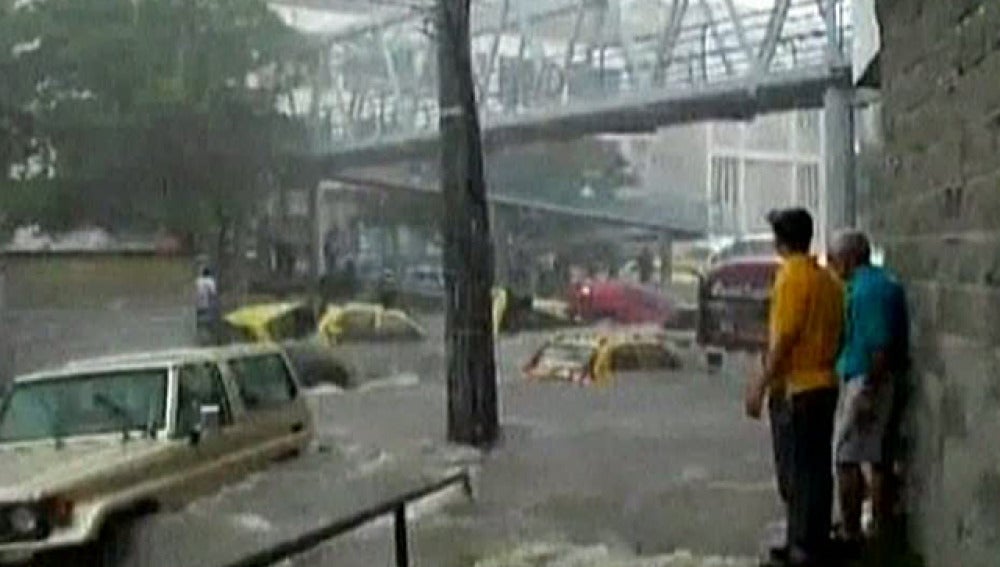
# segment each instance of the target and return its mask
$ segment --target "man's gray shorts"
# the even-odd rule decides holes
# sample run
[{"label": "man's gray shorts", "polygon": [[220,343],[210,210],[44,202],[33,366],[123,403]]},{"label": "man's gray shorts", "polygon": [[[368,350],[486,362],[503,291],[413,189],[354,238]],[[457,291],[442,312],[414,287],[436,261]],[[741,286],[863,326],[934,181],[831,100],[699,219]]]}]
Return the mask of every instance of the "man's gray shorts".
[{"label": "man's gray shorts", "polygon": [[[857,376],[846,383],[842,389],[838,407],[834,444],[834,455],[836,464],[857,464],[866,463],[881,464],[883,457],[883,451],[893,407],[893,387],[891,381],[881,384],[875,392],[868,390],[868,380],[866,376]],[[862,395],[873,396],[871,411],[865,415],[859,414],[859,400]]]}]

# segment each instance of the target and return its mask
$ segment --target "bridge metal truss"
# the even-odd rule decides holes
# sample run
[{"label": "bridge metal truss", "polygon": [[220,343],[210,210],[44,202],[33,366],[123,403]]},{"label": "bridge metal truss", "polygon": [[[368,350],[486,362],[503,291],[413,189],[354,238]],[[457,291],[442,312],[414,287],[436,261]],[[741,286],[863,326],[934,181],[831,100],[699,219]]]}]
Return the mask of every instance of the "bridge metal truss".
[{"label": "bridge metal truss", "polygon": [[[476,86],[484,132],[512,125],[537,129],[568,113],[585,116],[591,111],[649,107],[661,101],[695,102],[730,92],[752,98],[760,88],[784,88],[793,93],[799,83],[834,81],[849,68],[851,27],[850,0],[776,0],[766,9],[749,9],[733,0],[473,0],[471,39]],[[398,147],[436,137],[438,115],[434,18],[430,7],[416,7],[408,13],[319,38],[322,46],[311,86],[295,93],[293,109],[308,116],[313,127],[316,153],[349,155],[359,150]],[[630,9],[622,9],[622,1],[635,1]],[[608,123],[607,131],[624,129]],[[596,133],[602,124],[586,126]]]}]

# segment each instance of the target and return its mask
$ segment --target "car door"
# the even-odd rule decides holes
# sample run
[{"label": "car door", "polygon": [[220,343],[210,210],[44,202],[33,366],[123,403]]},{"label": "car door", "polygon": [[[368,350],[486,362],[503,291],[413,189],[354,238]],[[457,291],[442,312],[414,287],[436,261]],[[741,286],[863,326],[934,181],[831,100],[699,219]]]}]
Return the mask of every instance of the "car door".
[{"label": "car door", "polygon": [[359,309],[348,309],[341,314],[339,324],[340,322],[341,333],[339,339],[343,342],[355,342],[371,340],[376,338],[377,328],[377,313],[375,310]]},{"label": "car door", "polygon": [[255,445],[255,460],[283,458],[301,451],[312,437],[312,423],[308,408],[285,357],[277,352],[233,356],[226,363],[245,414]]},{"label": "car door", "polygon": [[[177,370],[177,389],[173,431],[174,442],[186,446],[184,450],[176,453],[184,456],[166,473],[173,478],[167,484],[174,487],[165,499],[177,502],[183,502],[195,496],[212,490],[234,478],[242,468],[241,453],[249,441],[248,432],[244,424],[237,419],[232,400],[223,380],[219,366],[206,362],[182,365]],[[201,409],[205,406],[215,406],[219,409],[218,428],[208,431],[199,430]]]}]

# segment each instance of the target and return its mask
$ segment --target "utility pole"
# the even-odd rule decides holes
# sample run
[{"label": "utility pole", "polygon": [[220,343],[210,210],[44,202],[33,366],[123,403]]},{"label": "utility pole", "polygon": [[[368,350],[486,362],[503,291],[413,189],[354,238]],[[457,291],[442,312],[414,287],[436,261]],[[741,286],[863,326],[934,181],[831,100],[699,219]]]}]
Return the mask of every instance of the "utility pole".
[{"label": "utility pole", "polygon": [[441,180],[445,216],[443,220],[445,281],[446,285],[446,338],[448,411],[448,437],[450,441],[484,447],[492,446],[499,434],[496,374],[492,321],[493,258],[483,168],[483,159],[472,69],[469,31],[470,0],[436,0],[436,28],[440,115],[439,122],[441,161]]}]

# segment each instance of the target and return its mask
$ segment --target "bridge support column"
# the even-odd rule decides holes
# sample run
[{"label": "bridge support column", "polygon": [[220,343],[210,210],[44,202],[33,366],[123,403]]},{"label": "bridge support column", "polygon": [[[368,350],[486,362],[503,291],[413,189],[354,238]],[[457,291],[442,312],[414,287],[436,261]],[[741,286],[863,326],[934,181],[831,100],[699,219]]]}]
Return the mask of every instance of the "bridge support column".
[{"label": "bridge support column", "polygon": [[856,225],[856,184],[854,150],[854,127],[851,88],[831,87],[824,94],[823,124],[824,188],[820,214],[821,218],[817,233],[819,245],[824,252],[830,235],[833,231]]}]

